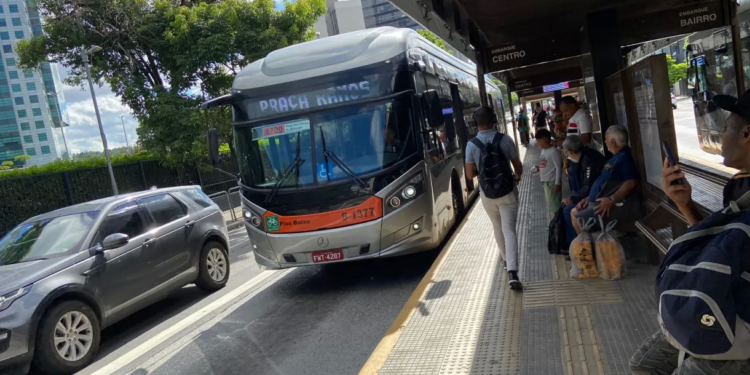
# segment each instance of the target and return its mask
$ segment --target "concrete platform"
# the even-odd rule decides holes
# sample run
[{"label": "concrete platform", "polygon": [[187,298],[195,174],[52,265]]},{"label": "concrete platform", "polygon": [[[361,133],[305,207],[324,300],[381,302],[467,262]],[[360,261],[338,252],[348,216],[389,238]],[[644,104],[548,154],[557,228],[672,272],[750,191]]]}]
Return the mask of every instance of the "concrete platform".
[{"label": "concrete platform", "polygon": [[628,359],[640,343],[658,329],[653,285],[657,266],[637,263],[641,256],[629,250],[642,247],[624,243],[628,259],[628,274],[622,281],[607,281],[598,279],[574,280],[568,277],[570,263],[560,256],[547,253],[547,217],[540,177],[530,174],[530,167],[537,163],[540,150],[533,143],[523,157],[526,170],[520,189],[521,197],[518,225],[520,252],[520,276],[526,289],[521,293],[509,289],[489,220],[481,204],[475,204],[464,222],[444,250],[405,309],[362,370],[361,374],[399,375],[414,374],[517,374],[529,375],[629,374]]}]

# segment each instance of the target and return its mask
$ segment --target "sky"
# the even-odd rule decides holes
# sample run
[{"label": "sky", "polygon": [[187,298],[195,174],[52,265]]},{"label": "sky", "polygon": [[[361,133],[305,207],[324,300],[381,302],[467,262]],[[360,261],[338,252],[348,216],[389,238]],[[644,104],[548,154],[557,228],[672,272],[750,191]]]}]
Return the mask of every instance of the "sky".
[{"label": "sky", "polygon": [[[104,151],[98,127],[91,95],[87,83],[84,88],[65,85],[57,90],[62,90],[64,95],[70,127],[65,128],[65,133],[71,154],[75,154],[87,151]],[[130,146],[134,144],[137,140],[136,130],[138,126],[137,120],[132,116],[128,107],[123,105],[120,100],[113,94],[108,85],[100,87],[95,86],[95,92],[104,130],[108,144],[109,149],[126,146],[125,132]],[[58,64],[58,68],[62,81],[67,77],[67,70]],[[276,10],[284,10],[283,0],[275,0]],[[125,128],[123,132],[123,119]]]}]

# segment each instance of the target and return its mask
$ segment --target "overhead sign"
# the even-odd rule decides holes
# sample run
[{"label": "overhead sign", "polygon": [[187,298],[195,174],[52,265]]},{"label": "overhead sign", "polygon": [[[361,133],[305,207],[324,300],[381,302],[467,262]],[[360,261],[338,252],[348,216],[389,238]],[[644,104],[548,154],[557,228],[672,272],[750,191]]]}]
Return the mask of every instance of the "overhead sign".
[{"label": "overhead sign", "polygon": [[552,92],[570,88],[568,81],[552,85],[543,86],[543,92]]},{"label": "overhead sign", "polygon": [[554,37],[524,42],[511,43],[492,47],[487,50],[486,59],[486,64],[489,73],[530,65],[543,62],[556,60],[579,55],[579,51],[580,47],[578,43],[579,38],[577,34],[574,35],[558,35]]},{"label": "overhead sign", "polygon": [[[509,79],[508,86],[510,90],[514,92],[532,88],[541,87],[548,85],[560,84],[560,82],[567,82],[581,79],[582,77],[581,69],[577,67],[572,67],[570,68],[560,69],[522,78],[513,78]],[[557,89],[550,91],[556,91]]]},{"label": "overhead sign", "polygon": [[680,35],[705,30],[726,26],[729,24],[722,4],[728,2],[717,0],[711,0],[635,16],[626,17],[618,21],[623,44],[629,45],[676,35]]}]

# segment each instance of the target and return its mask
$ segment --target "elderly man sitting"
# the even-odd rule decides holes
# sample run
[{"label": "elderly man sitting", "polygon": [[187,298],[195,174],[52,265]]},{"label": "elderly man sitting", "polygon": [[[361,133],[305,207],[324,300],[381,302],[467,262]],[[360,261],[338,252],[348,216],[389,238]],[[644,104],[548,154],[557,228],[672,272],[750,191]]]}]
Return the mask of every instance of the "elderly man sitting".
[{"label": "elderly man sitting", "polygon": [[576,176],[568,176],[578,182],[578,186],[571,197],[564,199],[564,213],[566,228],[567,242],[571,242],[577,235],[576,231],[571,220],[571,212],[576,208],[576,204],[589,197],[591,189],[599,177],[605,164],[605,159],[603,155],[597,151],[585,146],[584,141],[579,136],[573,135],[566,137],[563,143],[563,148],[567,151],[569,159],[577,164]]},{"label": "elderly man sitting", "polygon": [[604,166],[602,171],[591,187],[588,196],[577,203],[576,208],[571,210],[570,221],[578,234],[581,230],[576,219],[581,217],[585,221],[598,215],[602,216],[607,221],[615,220],[622,221],[631,221],[642,217],[642,208],[639,200],[634,192],[639,182],[639,173],[632,156],[631,150],[628,144],[628,135],[625,127],[614,125],[609,127],[605,135],[605,145],[613,155]]}]

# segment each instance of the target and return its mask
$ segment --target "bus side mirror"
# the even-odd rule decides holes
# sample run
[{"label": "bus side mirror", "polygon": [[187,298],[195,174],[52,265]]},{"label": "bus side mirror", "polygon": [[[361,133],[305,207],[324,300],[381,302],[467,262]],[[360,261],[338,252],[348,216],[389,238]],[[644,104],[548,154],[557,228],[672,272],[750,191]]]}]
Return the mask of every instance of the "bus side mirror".
[{"label": "bus side mirror", "polygon": [[442,111],[442,107],[439,96],[435,90],[428,90],[424,92],[422,97],[424,106],[426,110],[428,117],[429,123],[432,128],[436,128],[442,126],[444,123],[444,119]]},{"label": "bus side mirror", "polygon": [[216,166],[219,162],[220,157],[219,154],[219,145],[218,132],[216,128],[211,128],[208,132],[207,137],[208,151],[209,161],[211,165]]}]

